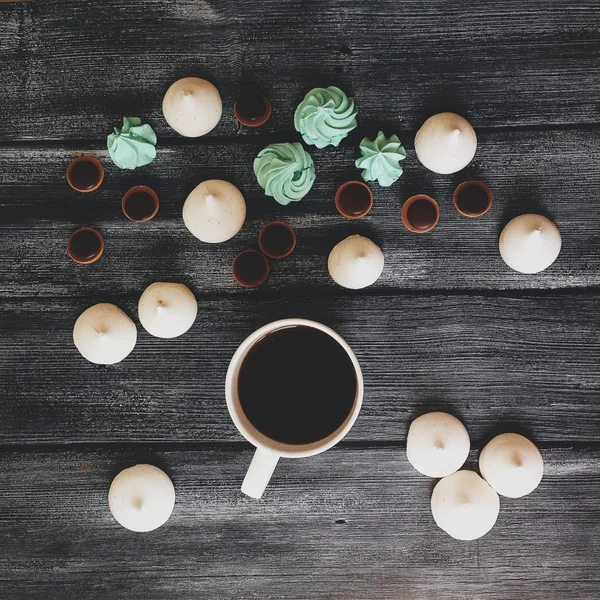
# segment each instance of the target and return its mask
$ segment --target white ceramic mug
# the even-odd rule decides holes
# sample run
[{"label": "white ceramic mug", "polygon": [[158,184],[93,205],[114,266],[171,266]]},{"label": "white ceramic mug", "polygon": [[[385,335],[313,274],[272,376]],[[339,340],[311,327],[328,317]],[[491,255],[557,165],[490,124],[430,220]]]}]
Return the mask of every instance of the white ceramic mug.
[{"label": "white ceramic mug", "polygon": [[[226,376],[226,401],[229,412],[234,423],[242,435],[257,448],[240,490],[245,494],[254,498],[260,498],[267,486],[280,457],[299,458],[316,455],[332,447],[346,435],[353,425],[360,411],[363,398],[363,380],[360,366],[351,348],[340,335],[331,329],[315,321],[292,318],[273,322],[258,329],[242,342],[232,358]],[[269,438],[256,429],[246,416],[241,408],[238,390],[238,378],[243,360],[251,348],[261,339],[277,330],[297,326],[312,327],[330,335],[346,351],[354,367],[356,375],[356,395],[352,409],[344,421],[337,429],[322,440],[306,444],[286,444]]]}]

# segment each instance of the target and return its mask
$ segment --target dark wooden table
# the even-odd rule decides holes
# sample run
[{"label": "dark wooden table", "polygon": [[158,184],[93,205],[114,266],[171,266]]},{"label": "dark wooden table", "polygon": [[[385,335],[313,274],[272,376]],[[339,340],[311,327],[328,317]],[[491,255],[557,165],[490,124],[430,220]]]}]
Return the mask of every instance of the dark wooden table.
[{"label": "dark wooden table", "polygon": [[[0,5],[0,599],[96,600],[279,599],[300,600],[593,600],[600,596],[600,2],[543,0],[296,1],[272,0],[37,0]],[[223,391],[227,362],[242,339],[260,325],[285,316],[309,317],[330,325],[348,339],[363,366],[366,388],[364,409],[349,437],[333,450],[312,459],[281,462],[263,500],[253,501],[238,491],[253,451],[228,420]],[[521,501],[502,498],[498,525],[476,542],[455,542],[435,526],[428,505],[433,482],[412,470],[405,456],[406,431],[412,418],[432,409],[450,410],[466,423],[474,446],[468,465],[476,469],[478,451],[496,431],[523,431],[541,446],[547,470],[539,489]],[[284,208],[264,196],[252,173],[252,158],[270,141],[297,141],[292,111],[310,87],[336,84],[357,99],[360,127],[338,148],[312,149],[318,179],[306,200]],[[116,303],[135,319],[138,296],[149,283],[163,280],[187,283],[199,298],[199,317],[191,332],[175,340],[157,340],[138,327],[138,344],[130,358],[105,368],[85,362],[72,344],[72,325],[81,311],[100,300]],[[135,534],[119,527],[108,512],[107,490],[114,475],[139,461],[165,468],[175,483],[178,499],[171,520],[155,533]],[[375,207],[368,217],[354,224],[336,214],[332,197],[339,183],[358,174],[353,165],[360,138],[379,129],[399,135],[409,154],[402,179],[390,188],[375,187]],[[248,220],[238,236],[219,246],[202,244],[187,232],[180,217],[183,200],[194,186],[208,178],[226,178],[241,188],[248,202]],[[457,175],[439,177],[420,166],[413,152],[414,132],[428,115],[450,109],[467,117],[478,131],[479,147],[473,164]],[[496,239],[512,215],[540,211],[556,222],[563,236],[563,253],[548,271],[528,277],[509,270],[499,256]],[[222,121],[209,136],[190,140],[179,138],[161,117],[161,97],[171,82],[188,74],[204,77],[218,85],[225,103]],[[297,252],[274,265],[267,285],[253,292],[236,287],[229,270],[236,252],[255,245],[258,228],[273,218],[284,218],[298,230]],[[376,286],[356,293],[334,286],[325,268],[329,249],[350,233],[366,233],[384,248],[386,267]],[[118,170],[108,159],[105,137],[127,114],[150,121],[159,136],[157,161],[133,173]],[[424,237],[408,233],[398,220],[402,201],[418,191],[437,197],[442,213],[438,228]],[[491,213],[470,221],[453,210],[450,194],[457,183],[472,176],[487,181],[496,196]],[[257,132],[242,128],[233,118],[232,103],[249,83],[264,88],[273,102],[273,119]],[[106,237],[106,254],[93,266],[79,267],[66,257],[65,241],[76,226],[96,225]],[[101,158],[106,170],[105,184],[94,194],[79,195],[65,184],[65,168],[83,150]],[[147,224],[128,223],[120,212],[121,195],[137,182],[153,185],[162,199],[158,218]]]}]

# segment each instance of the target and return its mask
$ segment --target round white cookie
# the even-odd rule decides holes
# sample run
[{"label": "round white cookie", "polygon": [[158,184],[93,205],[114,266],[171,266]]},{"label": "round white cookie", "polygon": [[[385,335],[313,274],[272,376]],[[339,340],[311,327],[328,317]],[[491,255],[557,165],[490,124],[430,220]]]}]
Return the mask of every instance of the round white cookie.
[{"label": "round white cookie", "polygon": [[176,131],[185,137],[199,137],[211,131],[218,123],[222,115],[222,100],[216,87],[206,80],[194,77],[186,77],[175,82],[171,85],[165,94],[162,105],[163,114],[168,124]]},{"label": "round white cookie", "polygon": [[445,112],[434,115],[426,120],[417,133],[415,139],[415,151],[420,162],[431,171],[441,174],[449,174],[459,171],[468,165],[474,157],[477,146],[477,138],[474,130],[468,121],[456,113]]},{"label": "round white cookie", "polygon": [[243,226],[246,216],[246,204],[243,196],[237,187],[225,180],[207,180],[198,185],[188,196],[183,207],[183,219],[186,226],[194,236],[204,242],[213,243],[220,243],[230,239],[238,233]]},{"label": "round white cookie", "polygon": [[122,471],[117,475],[110,486],[109,495],[109,505],[111,512],[118,523],[127,529],[138,532],[146,532],[154,530],[166,523],[172,513],[175,502],[175,491],[171,479],[160,469],[154,466],[146,464],[139,464]]},{"label": "round white cookie", "polygon": [[432,412],[422,415],[413,421],[409,429],[407,440],[407,456],[409,461],[415,469],[426,476],[438,478],[444,477],[453,473],[460,469],[467,459],[470,449],[470,440],[468,432],[462,423],[455,417],[445,412]]},{"label": "round white cookie", "polygon": [[331,250],[328,260],[328,268],[330,275],[334,281],[343,287],[351,289],[360,289],[372,285],[381,276],[384,265],[384,255],[380,248],[368,238],[358,235],[352,235],[339,243]]},{"label": "round white cookie", "polygon": [[506,433],[494,437],[482,450],[479,461],[480,470],[484,478],[498,494],[512,498],[517,498],[527,495],[537,488],[542,478],[544,469],[542,456],[536,445],[522,435],[511,433]]},{"label": "round white cookie", "polygon": [[437,525],[453,538],[461,540],[472,540],[482,537],[492,529],[498,517],[500,505],[498,494],[478,475],[474,471],[462,470],[441,479],[434,488],[431,499],[431,506],[432,514]]},{"label": "round white cookie", "polygon": [[504,228],[499,239],[500,254],[507,265],[514,270],[522,273],[531,274],[541,272],[554,263],[560,252],[562,243],[559,231],[551,221],[542,215],[532,214],[525,214],[512,219]]},{"label": "round white cookie", "polygon": [[136,345],[137,337],[137,330],[133,321],[115,305],[107,303],[100,303],[89,308],[82,313],[75,323],[73,331],[73,339],[75,345],[84,358],[95,364],[114,364],[120,362],[130,354]]},{"label": "round white cookie", "polygon": [[138,305],[138,315],[142,325],[151,335],[161,338],[175,338],[188,331],[195,321],[197,314],[197,302],[193,293],[184,284],[157,282],[150,285],[141,295]]}]

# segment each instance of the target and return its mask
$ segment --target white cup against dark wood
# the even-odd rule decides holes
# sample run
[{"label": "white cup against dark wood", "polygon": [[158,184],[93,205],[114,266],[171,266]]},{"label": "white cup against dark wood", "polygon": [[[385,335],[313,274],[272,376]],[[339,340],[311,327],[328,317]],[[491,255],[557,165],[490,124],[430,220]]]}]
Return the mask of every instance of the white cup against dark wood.
[{"label": "white cup against dark wood", "polygon": [[[291,458],[300,458],[312,456],[323,452],[338,443],[350,430],[359,414],[362,403],[364,387],[360,366],[351,348],[341,336],[331,329],[315,321],[294,318],[275,321],[260,328],[243,341],[232,358],[226,376],[226,401],[231,418],[239,431],[256,449],[253,459],[244,480],[240,491],[253,498],[260,498],[267,486],[280,457]],[[268,336],[280,330],[298,327],[313,328],[331,337],[347,354],[356,378],[356,393],[353,401],[348,404],[350,408],[340,424],[321,439],[307,443],[283,443],[264,434],[250,421],[243,410],[238,387],[238,381],[244,360],[255,345]]]}]

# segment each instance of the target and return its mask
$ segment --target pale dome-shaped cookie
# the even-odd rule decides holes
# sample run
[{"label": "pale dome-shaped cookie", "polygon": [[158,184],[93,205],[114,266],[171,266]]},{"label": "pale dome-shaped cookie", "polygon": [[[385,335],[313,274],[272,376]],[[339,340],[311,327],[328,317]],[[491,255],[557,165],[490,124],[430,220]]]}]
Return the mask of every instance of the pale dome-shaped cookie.
[{"label": "pale dome-shaped cookie", "polygon": [[89,308],[81,314],[74,325],[73,338],[75,345],[81,354],[89,361],[96,364],[114,364],[120,362],[130,354],[134,348],[137,340],[137,330],[133,321],[115,305],[107,303],[100,303]]},{"label": "pale dome-shaped cookie", "polygon": [[522,435],[511,433],[505,433],[495,437],[485,446],[480,455],[479,464],[481,473],[484,478],[498,494],[508,497],[517,498],[527,495],[537,488],[542,478],[544,469],[542,456],[536,445]]},{"label": "pale dome-shaped cookie", "polygon": [[407,440],[407,457],[412,466],[418,471],[426,476],[438,478],[452,474],[462,467],[468,456],[470,449],[470,440],[468,432],[462,423],[455,417],[445,412],[433,412],[422,415],[413,421],[409,429]]},{"label": "pale dome-shaped cookie", "polygon": [[175,338],[188,331],[195,321],[197,314],[197,302],[193,293],[184,284],[157,282],[150,285],[141,295],[138,305],[138,316],[142,325],[151,335],[161,338]]},{"label": "pale dome-shaped cookie", "polygon": [[171,516],[175,502],[175,492],[173,484],[167,474],[157,467],[146,464],[139,464],[122,471],[116,476],[110,487],[108,499],[111,512],[118,523],[128,530],[139,532],[149,532],[163,525]]},{"label": "pale dome-shaped cookie", "polygon": [[186,77],[175,82],[171,85],[165,94],[162,105],[163,114],[168,124],[176,131],[185,137],[199,137],[211,131],[219,123],[222,113],[222,101],[218,90],[213,84],[203,79],[192,77]]},{"label": "pale dome-shaped cookie", "polygon": [[449,174],[459,171],[468,165],[474,157],[477,146],[477,138],[474,130],[468,121],[456,113],[445,112],[434,115],[426,120],[417,133],[415,139],[415,151],[420,162],[431,171],[441,174]]},{"label": "pale dome-shaped cookie", "polygon": [[498,494],[491,488],[489,484],[473,471],[462,470],[441,479],[434,488],[431,499],[431,506],[432,514],[437,525],[451,537],[461,540],[473,540],[482,537],[492,529],[498,517],[500,505]]},{"label": "pale dome-shaped cookie", "polygon": [[360,289],[375,283],[382,273],[384,264],[384,255],[380,248],[368,238],[358,235],[352,235],[336,245],[329,254],[328,263],[328,270],[333,280],[343,287],[351,289]]},{"label": "pale dome-shaped cookie", "polygon": [[246,203],[240,190],[232,184],[223,180],[207,180],[198,185],[188,196],[183,207],[183,220],[189,231],[197,238],[204,242],[211,243],[220,243],[228,240],[237,234],[243,226],[246,216]]},{"label": "pale dome-shaped cookie", "polygon": [[523,214],[511,220],[504,228],[499,239],[500,254],[507,265],[514,270],[526,274],[531,274],[543,271],[554,263],[560,252],[562,243],[560,233],[556,226],[544,216],[535,214]]}]

